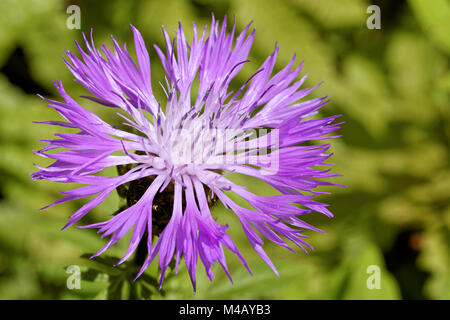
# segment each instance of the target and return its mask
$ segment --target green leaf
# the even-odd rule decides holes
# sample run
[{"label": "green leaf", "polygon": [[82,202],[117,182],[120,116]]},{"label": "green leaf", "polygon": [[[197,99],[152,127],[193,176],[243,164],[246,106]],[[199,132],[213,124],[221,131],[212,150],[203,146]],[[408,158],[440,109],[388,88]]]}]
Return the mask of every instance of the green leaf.
[{"label": "green leaf", "polygon": [[409,3],[413,11],[424,30],[440,48],[450,54],[450,2],[446,0],[435,0],[431,1],[423,0],[409,0]]},{"label": "green leaf", "polygon": [[[374,244],[361,242],[363,243],[349,249],[348,256],[346,260],[346,276],[343,285],[342,299],[364,299],[368,300],[385,299],[400,299],[401,295],[396,281],[385,267],[383,257],[380,251]],[[380,287],[376,287],[378,275]]]}]

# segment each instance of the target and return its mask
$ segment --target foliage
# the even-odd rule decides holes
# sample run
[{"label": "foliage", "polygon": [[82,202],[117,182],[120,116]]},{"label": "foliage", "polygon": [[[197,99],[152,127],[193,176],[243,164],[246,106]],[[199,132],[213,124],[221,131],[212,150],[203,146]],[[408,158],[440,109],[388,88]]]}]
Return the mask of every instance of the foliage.
[{"label": "foliage", "polygon": [[[450,176],[449,163],[450,114],[449,104],[450,82],[449,60],[450,52],[450,2],[445,0],[375,1],[381,6],[382,30],[366,29],[368,0],[331,1],[286,0],[274,2],[270,0],[217,0],[114,1],[1,0],[0,6],[0,139],[0,299],[283,299],[388,299],[411,298],[450,299]],[[328,234],[310,233],[310,243],[317,249],[308,255],[301,252],[296,255],[266,243],[268,254],[273,257],[281,275],[279,280],[252,250],[234,216],[219,206],[213,210],[219,221],[230,223],[231,233],[255,274],[252,278],[234,257],[229,257],[234,284],[216,267],[217,278],[210,284],[202,270],[198,271],[199,285],[194,296],[185,267],[175,277],[172,269],[162,292],[155,290],[157,265],[153,264],[139,281],[131,282],[136,270],[131,262],[122,267],[111,267],[127,246],[126,239],[95,260],[86,259],[85,253],[98,251],[105,242],[92,230],[71,229],[60,231],[66,220],[84,202],[78,201],[53,207],[41,213],[39,208],[58,199],[61,186],[55,183],[29,181],[29,173],[34,171],[33,162],[44,163],[31,153],[44,145],[37,140],[51,138],[54,129],[31,122],[51,120],[56,114],[32,93],[39,92],[51,97],[56,96],[51,80],[62,79],[68,91],[77,96],[84,95],[81,86],[73,81],[61,58],[64,49],[75,51],[74,39],[82,40],[80,31],[66,29],[66,8],[71,3],[81,7],[82,31],[87,32],[93,27],[96,44],[109,43],[109,35],[131,44],[130,22],[140,29],[149,49],[152,42],[162,46],[161,24],[171,32],[180,20],[187,27],[195,20],[198,25],[209,24],[211,11],[218,17],[235,15],[239,30],[252,20],[257,29],[251,63],[242,70],[238,80],[245,81],[272,51],[276,40],[281,48],[277,68],[283,67],[295,53],[305,61],[303,74],[309,71],[308,88],[324,80],[316,95],[328,94],[331,99],[322,115],[342,114],[345,122],[341,139],[333,141],[335,171],[344,176],[332,180],[347,186],[322,197],[336,216],[332,221],[316,213],[306,218]],[[84,219],[86,223],[106,220],[119,206],[119,197],[111,197]],[[81,290],[66,288],[67,265],[79,265],[83,268]],[[381,268],[381,290],[369,290],[366,285],[367,269],[371,264]],[[153,84],[162,79],[162,70],[155,52],[151,51]],[[95,107],[103,118],[113,121],[113,112]],[[247,180],[252,189],[265,190],[254,181]],[[94,104],[83,101],[89,108]]]}]

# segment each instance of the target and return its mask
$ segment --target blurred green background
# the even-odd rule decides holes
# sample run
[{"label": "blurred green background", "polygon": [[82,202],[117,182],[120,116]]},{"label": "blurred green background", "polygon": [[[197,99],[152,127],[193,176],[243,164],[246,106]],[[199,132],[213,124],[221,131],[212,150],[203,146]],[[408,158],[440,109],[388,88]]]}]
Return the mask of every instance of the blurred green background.
[{"label": "blurred green background", "polygon": [[[450,299],[450,182],[449,159],[450,116],[449,102],[450,84],[450,2],[445,0],[378,1],[350,0],[217,0],[113,1],[0,0],[0,210],[0,299],[87,299],[100,298],[209,299]],[[252,19],[257,30],[249,62],[234,83],[244,82],[272,51],[276,40],[281,48],[276,68],[281,69],[295,52],[305,63],[302,74],[309,72],[307,87],[325,81],[313,96],[328,94],[331,100],[321,112],[323,116],[342,114],[345,124],[340,132],[344,137],[332,141],[334,171],[344,176],[330,180],[349,187],[324,189],[334,193],[319,199],[329,204],[335,218],[329,219],[317,213],[304,219],[326,231],[326,235],[311,232],[309,241],[316,250],[308,255],[300,252],[296,255],[268,242],[264,246],[282,275],[279,280],[252,249],[232,214],[220,207],[214,208],[220,222],[231,224],[230,233],[251,266],[254,276],[250,276],[235,257],[228,255],[229,267],[236,283],[230,284],[223,271],[215,266],[216,279],[209,284],[202,266],[198,268],[198,292],[194,296],[185,268],[181,268],[179,275],[166,278],[164,292],[156,293],[151,284],[157,264],[148,269],[138,291],[128,281],[130,272],[111,267],[110,257],[122,255],[129,242],[125,238],[95,262],[80,256],[98,251],[105,242],[92,230],[60,230],[72,213],[85,202],[79,200],[42,211],[38,209],[58,199],[58,191],[69,187],[55,183],[29,181],[29,173],[35,171],[32,163],[47,164],[31,152],[45,146],[39,139],[49,139],[57,129],[31,122],[58,119],[57,113],[33,94],[38,92],[59,100],[51,80],[62,79],[69,94],[76,98],[86,93],[66,68],[61,58],[64,48],[76,52],[74,41],[93,28],[96,44],[111,44],[109,34],[132,47],[131,23],[141,30],[152,58],[152,80],[156,91],[163,72],[151,43],[163,46],[162,23],[171,34],[181,20],[188,37],[192,36],[191,24],[194,20],[200,26],[210,23],[212,11],[219,20],[226,14],[230,22],[235,14],[239,31]],[[85,218],[84,223],[107,220],[118,207],[118,197],[114,195]],[[381,30],[368,30],[366,8],[372,3],[381,7]],[[81,30],[68,30],[66,7],[76,3],[81,9]],[[68,265],[80,265],[82,272],[81,289],[67,289]],[[367,268],[373,265],[380,267],[381,288],[370,290],[367,286]],[[118,121],[106,109],[78,99],[110,122]],[[268,191],[252,180],[247,180],[250,189]]]}]

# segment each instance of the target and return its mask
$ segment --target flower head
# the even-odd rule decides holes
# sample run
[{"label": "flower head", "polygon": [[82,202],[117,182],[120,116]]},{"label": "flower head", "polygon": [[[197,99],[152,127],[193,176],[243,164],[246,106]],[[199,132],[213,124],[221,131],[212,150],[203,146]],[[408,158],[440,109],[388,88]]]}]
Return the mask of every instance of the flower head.
[{"label": "flower head", "polygon": [[[297,217],[314,211],[332,216],[326,205],[313,200],[315,187],[335,184],[318,180],[336,175],[315,167],[326,165],[328,144],[301,145],[306,141],[333,138],[327,135],[339,128],[339,123],[332,123],[337,116],[319,119],[307,119],[329,101],[325,97],[300,101],[314,89],[300,89],[306,77],[296,80],[303,64],[293,69],[295,57],[280,71],[271,77],[278,51],[278,45],[253,76],[235,92],[229,91],[229,84],[245,64],[255,35],[255,30],[248,35],[250,24],[235,38],[235,23],[228,34],[226,17],[221,25],[213,18],[209,33],[206,26],[200,36],[194,23],[194,39],[188,44],[180,23],[173,42],[163,27],[166,46],[165,52],[154,46],[167,75],[165,89],[167,101],[162,104],[156,100],[152,90],[149,54],[139,31],[132,26],[137,60],[137,66],[128,53],[126,46],[121,47],[113,37],[114,51],[103,45],[96,49],[91,33],[90,41],[84,37],[87,52],[77,44],[81,59],[67,50],[65,62],[75,78],[93,95],[87,98],[105,106],[117,108],[117,115],[123,118],[130,130],[121,130],[107,123],[83,107],[66,93],[61,82],[54,83],[64,102],[45,99],[66,121],[49,121],[44,123],[76,129],[77,133],[60,133],[36,154],[43,157],[54,159],[54,163],[32,174],[32,180],[43,179],[66,183],[78,183],[86,186],[62,192],[65,196],[47,207],[72,200],[95,196],[72,215],[64,229],[76,223],[93,208],[101,203],[116,189],[124,188],[128,206],[108,221],[87,225],[80,228],[98,228],[103,237],[109,237],[109,241],[94,257],[104,252],[120,239],[133,227],[129,248],[118,264],[128,259],[142,241],[146,241],[148,254],[138,275],[159,255],[160,281],[161,287],[167,267],[175,256],[176,267],[183,256],[195,291],[196,269],[200,258],[210,280],[214,278],[211,267],[217,261],[231,279],[224,256],[224,247],[233,252],[250,272],[248,265],[227,232],[228,225],[218,224],[211,213],[210,205],[217,200],[236,214],[251,245],[278,276],[277,270],[263,249],[261,235],[279,245],[293,251],[284,240],[289,240],[302,249],[311,248],[305,241],[304,229],[320,231]],[[279,194],[267,197],[257,195],[230,180],[228,173],[240,174],[257,178],[278,190]],[[103,176],[96,174],[113,165],[120,169],[118,176]],[[230,193],[243,199],[253,208],[244,207],[232,200]]]}]

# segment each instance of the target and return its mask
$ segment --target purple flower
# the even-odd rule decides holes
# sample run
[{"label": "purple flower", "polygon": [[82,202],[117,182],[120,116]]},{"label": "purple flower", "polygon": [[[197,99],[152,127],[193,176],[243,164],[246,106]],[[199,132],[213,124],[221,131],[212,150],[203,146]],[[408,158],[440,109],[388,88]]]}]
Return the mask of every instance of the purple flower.
[{"label": "purple flower", "polygon": [[[263,241],[256,231],[269,240],[294,252],[283,239],[288,239],[305,251],[312,247],[305,242],[304,229],[320,231],[297,217],[315,211],[333,217],[326,205],[311,199],[318,194],[315,187],[335,184],[318,180],[336,175],[315,167],[326,165],[328,144],[300,145],[306,141],[333,138],[327,135],[338,129],[341,123],[332,123],[338,116],[306,120],[329,101],[324,97],[299,102],[314,89],[300,89],[307,76],[295,81],[303,65],[293,68],[295,57],[280,71],[271,77],[278,51],[278,45],[254,75],[235,92],[229,91],[229,84],[246,62],[256,30],[247,35],[250,24],[235,38],[235,23],[230,34],[226,32],[226,17],[221,25],[213,17],[209,35],[206,25],[200,37],[195,26],[192,43],[188,44],[180,23],[173,42],[163,27],[166,46],[165,52],[154,46],[167,75],[164,90],[168,100],[162,106],[155,98],[152,90],[149,54],[139,31],[132,26],[137,60],[137,67],[128,53],[126,46],[121,47],[113,37],[114,52],[104,44],[97,50],[92,39],[84,38],[87,52],[77,44],[81,59],[67,50],[65,63],[75,77],[93,96],[85,97],[102,105],[116,108],[130,130],[123,131],[107,123],[83,107],[66,93],[61,82],[54,83],[64,102],[45,99],[66,121],[49,121],[43,123],[77,129],[78,133],[58,133],[37,155],[56,160],[50,165],[31,175],[33,180],[43,179],[66,183],[78,183],[86,186],[62,192],[65,196],[47,207],[72,200],[95,196],[73,214],[63,230],[75,224],[116,189],[125,187],[128,206],[108,221],[80,227],[85,228],[98,228],[103,237],[109,237],[109,241],[94,257],[104,252],[120,239],[133,227],[132,237],[127,251],[118,264],[128,259],[142,241],[146,241],[148,255],[137,277],[141,275],[159,253],[160,288],[167,268],[175,255],[176,269],[183,255],[195,291],[198,256],[210,281],[214,278],[211,267],[217,261],[231,279],[224,256],[224,247],[233,252],[250,272],[249,267],[226,230],[228,226],[217,223],[210,211],[210,206],[217,200],[236,214],[251,245],[278,276],[277,270],[262,248]],[[253,194],[227,177],[230,172],[257,178],[278,190],[280,194],[266,197]],[[96,174],[111,166],[125,168],[119,176],[102,176]],[[232,197],[243,199],[250,206],[243,206],[233,201]]]}]

